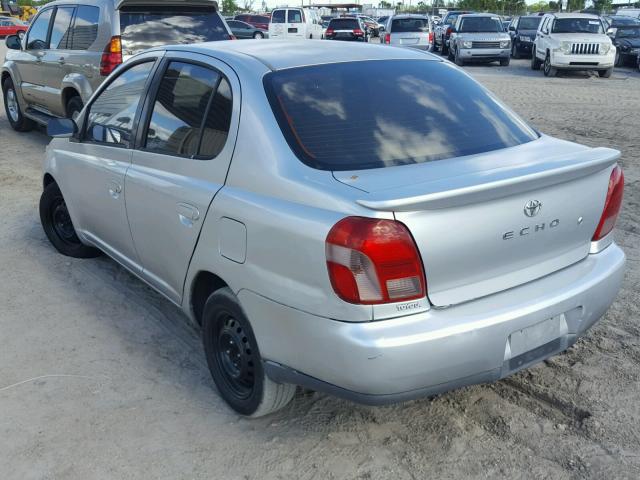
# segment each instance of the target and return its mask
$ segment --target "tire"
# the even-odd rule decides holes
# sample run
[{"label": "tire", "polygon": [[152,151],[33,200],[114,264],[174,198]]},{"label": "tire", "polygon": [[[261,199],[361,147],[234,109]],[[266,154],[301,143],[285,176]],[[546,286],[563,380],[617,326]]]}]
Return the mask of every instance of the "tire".
[{"label": "tire", "polygon": [[540,70],[541,64],[540,60],[537,59],[536,55],[536,51],[535,46],[532,50],[531,65],[531,69],[536,71]]},{"label": "tire", "polygon": [[610,78],[613,72],[614,68],[613,67],[603,70],[599,70],[598,73],[601,78]]},{"label": "tire", "polygon": [[63,196],[57,184],[54,181],[45,187],[40,199],[39,210],[41,222],[46,235],[54,247],[62,254],[70,257],[79,258],[92,258],[102,255],[100,251],[92,247],[82,244],[77,235],[68,212]]},{"label": "tire", "polygon": [[[253,417],[260,417],[276,411],[287,405],[293,397],[297,387],[291,384],[279,384],[268,378],[265,373],[257,342],[249,322],[236,297],[230,289],[226,287],[211,293],[204,307],[202,325],[202,337],[207,362],[214,381],[222,397],[230,407],[240,414]],[[229,348],[223,350],[222,346]]]},{"label": "tire", "polygon": [[5,108],[5,112],[11,126],[15,130],[19,132],[25,132],[33,129],[35,125],[33,121],[25,117],[22,112],[19,105],[15,88],[11,78],[7,78],[3,84],[3,97]]},{"label": "tire", "polygon": [[614,67],[619,67],[623,66],[623,58],[617,50],[615,57]]},{"label": "tire", "polygon": [[511,56],[513,59],[517,59],[521,58],[521,56],[517,46],[517,43],[513,41],[511,51]]},{"label": "tire", "polygon": [[551,65],[550,56],[549,52],[548,54],[547,52],[544,63],[543,70],[544,75],[548,77],[555,77],[557,73],[557,69]]},{"label": "tire", "polygon": [[[449,54],[449,49],[446,45],[444,37],[442,38],[441,51],[442,55],[444,56]],[[449,58],[451,59],[450,55]]]},{"label": "tire", "polygon": [[453,56],[454,56],[454,62],[456,65],[461,67],[464,66],[464,61],[459,57],[458,50],[456,49]]},{"label": "tire", "polygon": [[507,59],[500,59],[500,66],[504,66],[503,67],[509,66],[510,62],[510,58],[505,58]]},{"label": "tire", "polygon": [[254,39],[264,39],[264,34],[260,32],[255,32],[253,36]]},{"label": "tire", "polygon": [[72,96],[68,101],[66,107],[66,112],[67,118],[73,119],[75,121],[78,116],[82,110],[84,106],[82,101],[79,96]]}]

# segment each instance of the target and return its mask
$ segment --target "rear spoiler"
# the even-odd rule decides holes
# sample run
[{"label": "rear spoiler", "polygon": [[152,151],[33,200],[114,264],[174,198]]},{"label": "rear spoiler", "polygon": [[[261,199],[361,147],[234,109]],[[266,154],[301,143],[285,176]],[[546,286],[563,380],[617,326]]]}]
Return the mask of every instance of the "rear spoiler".
[{"label": "rear spoiler", "polygon": [[213,0],[117,0],[115,6],[118,11],[124,7],[136,6],[134,7],[157,6],[168,6],[187,7],[191,6],[202,7],[213,7],[215,11],[219,11],[218,1]]},{"label": "rear spoiler", "polygon": [[487,201],[567,182],[602,170],[616,163],[620,156],[620,151],[607,148],[596,148],[559,156],[533,166],[508,167],[480,173],[447,178],[437,181],[390,189],[372,193],[368,199],[356,200],[359,205],[377,211],[407,211],[440,209]]}]

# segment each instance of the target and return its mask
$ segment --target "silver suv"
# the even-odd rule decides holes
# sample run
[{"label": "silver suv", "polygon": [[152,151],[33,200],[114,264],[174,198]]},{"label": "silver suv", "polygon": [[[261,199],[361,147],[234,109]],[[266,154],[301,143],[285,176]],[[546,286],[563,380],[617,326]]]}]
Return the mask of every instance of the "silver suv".
[{"label": "silver suv", "polygon": [[466,62],[486,62],[499,61],[501,66],[508,66],[510,62],[511,48],[511,37],[504,29],[501,18],[491,14],[465,14],[458,17],[452,29],[449,45],[449,59],[461,66]]},{"label": "silver suv", "polygon": [[7,116],[12,127],[19,131],[30,130],[35,122],[45,124],[52,117],[76,117],[95,90],[116,67],[132,55],[142,50],[159,45],[229,39],[231,34],[226,24],[217,12],[217,2],[202,0],[160,0],[156,1],[134,0],[60,0],[44,6],[33,20],[24,40],[13,35],[7,38],[6,43],[9,49],[0,75]]},{"label": "silver suv", "polygon": [[[606,148],[590,148],[539,134],[463,71],[438,57],[416,50],[343,42],[326,43],[246,40],[154,49],[131,59],[106,80],[77,119],[52,119],[48,132],[55,137],[46,151],[40,214],[46,236],[62,254],[86,258],[104,252],[164,295],[200,325],[208,364],[222,397],[239,413],[257,416],[286,405],[298,384],[364,403],[381,404],[433,394],[465,385],[499,379],[568,348],[602,316],[618,293],[626,256],[613,241],[613,228],[622,202],[623,176],[617,164],[619,152]],[[373,104],[373,93],[386,92]]]}]

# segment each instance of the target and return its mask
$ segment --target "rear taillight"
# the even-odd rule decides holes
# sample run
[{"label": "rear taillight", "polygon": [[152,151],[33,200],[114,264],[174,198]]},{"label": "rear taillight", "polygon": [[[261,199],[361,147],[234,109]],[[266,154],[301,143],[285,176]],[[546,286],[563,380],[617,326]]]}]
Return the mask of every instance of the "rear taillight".
[{"label": "rear taillight", "polygon": [[380,304],[397,302],[421,298],[426,295],[426,283],[421,260],[414,241],[406,226],[398,221],[357,217],[347,217],[336,224],[330,231],[326,240],[326,258],[330,280],[336,294],[345,301],[358,304]]},{"label": "rear taillight", "polygon": [[363,36],[364,34],[364,32],[360,29],[354,29],[352,33],[353,33],[354,36]]},{"label": "rear taillight", "polygon": [[120,36],[113,36],[105,48],[101,57],[100,68],[100,76],[107,76],[119,65],[123,62],[121,40]]},{"label": "rear taillight", "polygon": [[624,185],[624,175],[622,169],[617,165],[611,173],[608,189],[603,212],[593,237],[591,241],[597,241],[603,238],[613,230],[621,207],[623,197]]},{"label": "rear taillight", "polygon": [[452,32],[452,28],[450,27],[448,27],[446,31],[446,36],[450,36],[450,35]]},{"label": "rear taillight", "polygon": [[429,32],[429,37],[428,35],[429,43],[433,43],[434,41],[434,32]]},{"label": "rear taillight", "polygon": [[325,33],[327,35],[332,35],[334,34],[334,30],[332,28],[328,28]]},{"label": "rear taillight", "polygon": [[386,44],[390,44],[390,41],[391,37],[389,33],[387,33],[386,35],[385,33],[384,42]]}]

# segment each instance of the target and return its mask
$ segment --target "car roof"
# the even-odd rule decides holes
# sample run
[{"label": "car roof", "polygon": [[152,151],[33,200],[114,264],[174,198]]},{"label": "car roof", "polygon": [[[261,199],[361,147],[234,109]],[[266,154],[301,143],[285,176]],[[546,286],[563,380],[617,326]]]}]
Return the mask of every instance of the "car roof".
[{"label": "car roof", "polygon": [[499,18],[499,15],[487,13],[470,13],[468,14],[463,14],[459,16],[459,18],[478,17],[482,17]]},{"label": "car roof", "polygon": [[392,17],[393,19],[412,18],[423,18],[421,19],[429,18],[425,15],[415,14],[400,14],[396,15],[393,15]]},{"label": "car roof", "polygon": [[552,13],[551,15],[557,18],[585,18],[598,20],[600,17],[596,15],[592,14],[578,13]]},{"label": "car roof", "polygon": [[419,59],[433,61],[444,61],[432,54],[409,48],[390,48],[385,46],[372,44],[353,44],[349,42],[335,42],[280,40],[244,40],[242,41],[219,41],[186,45],[160,47],[156,50],[175,50],[199,53],[221,58],[225,57],[230,60],[235,57],[239,61],[246,61],[247,56],[259,61],[272,71],[313,65],[372,60]]}]

